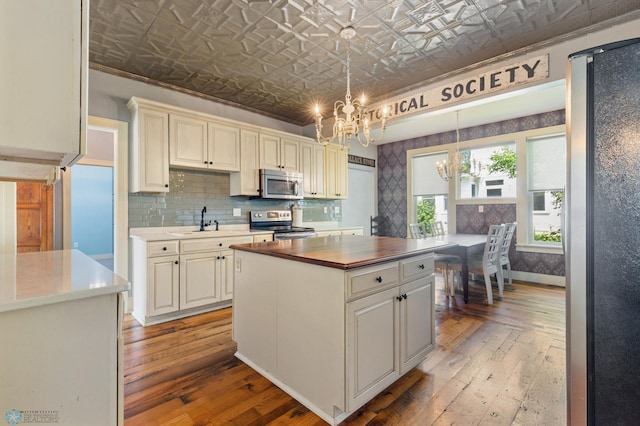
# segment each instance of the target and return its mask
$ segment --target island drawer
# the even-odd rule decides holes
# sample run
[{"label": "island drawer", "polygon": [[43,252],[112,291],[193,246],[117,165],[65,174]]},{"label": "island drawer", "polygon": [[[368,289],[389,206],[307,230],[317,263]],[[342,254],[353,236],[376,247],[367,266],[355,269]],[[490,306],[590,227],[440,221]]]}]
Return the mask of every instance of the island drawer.
[{"label": "island drawer", "polygon": [[176,240],[171,240],[167,241],[156,241],[147,243],[148,257],[153,257],[179,254],[179,242]]},{"label": "island drawer", "polygon": [[405,281],[423,276],[431,275],[434,271],[434,256],[433,252],[428,254],[400,261],[401,275],[401,281]]},{"label": "island drawer", "polygon": [[347,299],[358,297],[373,293],[399,284],[398,279],[398,262],[393,262],[386,264],[370,267],[347,273]]},{"label": "island drawer", "polygon": [[225,249],[234,244],[252,243],[254,238],[250,235],[246,236],[225,237],[215,238],[211,238],[189,239],[180,241],[180,253],[182,254],[202,252]]}]

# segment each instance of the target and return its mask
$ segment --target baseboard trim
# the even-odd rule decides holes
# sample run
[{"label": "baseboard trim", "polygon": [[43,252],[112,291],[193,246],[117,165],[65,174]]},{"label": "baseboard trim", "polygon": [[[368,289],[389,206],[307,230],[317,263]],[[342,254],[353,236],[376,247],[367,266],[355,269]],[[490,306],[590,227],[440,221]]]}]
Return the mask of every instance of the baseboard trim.
[{"label": "baseboard trim", "polygon": [[512,271],[512,278],[515,280],[523,281],[542,284],[552,285],[562,287],[566,287],[566,280],[565,276],[561,276],[542,274],[534,273],[530,272],[516,271]]}]

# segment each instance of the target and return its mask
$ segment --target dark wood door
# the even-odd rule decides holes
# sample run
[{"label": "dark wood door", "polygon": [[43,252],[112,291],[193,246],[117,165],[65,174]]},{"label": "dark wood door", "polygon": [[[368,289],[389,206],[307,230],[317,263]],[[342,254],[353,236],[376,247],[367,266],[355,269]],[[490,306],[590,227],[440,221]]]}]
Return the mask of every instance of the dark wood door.
[{"label": "dark wood door", "polygon": [[53,185],[45,185],[33,183],[23,183],[19,182],[16,186],[16,195],[17,213],[16,217],[17,249],[17,253],[26,252],[35,252],[53,250],[53,194],[54,190]]}]

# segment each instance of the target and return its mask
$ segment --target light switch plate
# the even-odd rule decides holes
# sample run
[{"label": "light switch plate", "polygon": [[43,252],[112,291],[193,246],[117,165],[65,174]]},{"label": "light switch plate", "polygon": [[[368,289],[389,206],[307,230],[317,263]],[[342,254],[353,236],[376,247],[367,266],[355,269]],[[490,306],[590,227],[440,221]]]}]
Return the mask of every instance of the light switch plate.
[{"label": "light switch plate", "polygon": [[482,205],[478,206],[478,209],[479,213],[483,213],[484,211],[484,207],[485,206]]}]

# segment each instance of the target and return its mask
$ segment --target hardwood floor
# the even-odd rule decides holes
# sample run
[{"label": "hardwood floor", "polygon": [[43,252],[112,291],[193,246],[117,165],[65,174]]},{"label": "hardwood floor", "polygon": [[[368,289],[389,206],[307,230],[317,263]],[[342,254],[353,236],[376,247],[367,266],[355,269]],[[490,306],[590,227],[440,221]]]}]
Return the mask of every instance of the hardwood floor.
[{"label": "hardwood floor", "polygon": [[[437,346],[426,360],[347,419],[345,425],[565,425],[565,291],[561,288],[515,282],[512,289],[505,286],[504,299],[499,299],[494,288],[494,306],[486,306],[484,284],[470,282],[470,303],[465,305],[461,293],[450,299],[444,297],[442,281],[438,275],[436,293]],[[124,326],[125,426],[148,425],[327,425],[321,419],[233,356],[235,345],[231,338],[231,308],[144,328],[126,314]]]}]

